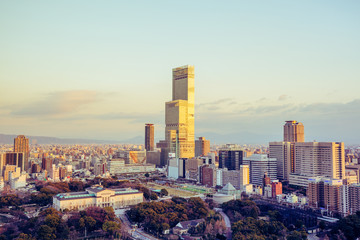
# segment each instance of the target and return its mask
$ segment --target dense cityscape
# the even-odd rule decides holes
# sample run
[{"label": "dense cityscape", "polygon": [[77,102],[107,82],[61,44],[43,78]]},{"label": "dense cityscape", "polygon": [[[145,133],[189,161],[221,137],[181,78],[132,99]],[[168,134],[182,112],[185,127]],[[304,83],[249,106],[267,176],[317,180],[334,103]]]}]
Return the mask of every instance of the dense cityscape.
[{"label": "dense cityscape", "polygon": [[37,144],[36,139],[30,142],[28,137],[19,134],[14,140],[14,144],[2,144],[0,150],[0,187],[1,191],[0,204],[0,239],[195,239],[357,239],[360,235],[360,146],[346,147],[343,142],[305,142],[306,126],[295,120],[284,120],[283,139],[275,139],[267,145],[239,145],[235,144],[213,145],[205,136],[195,139],[194,119],[195,115],[194,89],[195,77],[194,66],[187,65],[172,69],[172,100],[165,103],[165,139],[155,143],[154,124],[146,123],[144,144]]}]

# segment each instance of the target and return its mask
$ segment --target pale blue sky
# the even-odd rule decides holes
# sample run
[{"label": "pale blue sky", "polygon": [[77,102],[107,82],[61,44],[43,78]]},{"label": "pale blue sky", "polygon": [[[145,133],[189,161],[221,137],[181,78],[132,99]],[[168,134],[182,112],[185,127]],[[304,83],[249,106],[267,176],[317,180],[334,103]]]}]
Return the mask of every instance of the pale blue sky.
[{"label": "pale blue sky", "polygon": [[360,116],[360,13],[360,1],[0,1],[0,133],[120,140],[144,134],[144,122],[156,123],[156,138],[164,137],[164,102],[171,100],[171,68],[188,64],[195,65],[196,136],[213,133],[238,135],[229,141],[247,142],[246,136],[256,134],[258,143],[265,143],[270,140],[281,140],[283,121],[295,119],[304,123],[306,140],[360,142],[358,120]]}]

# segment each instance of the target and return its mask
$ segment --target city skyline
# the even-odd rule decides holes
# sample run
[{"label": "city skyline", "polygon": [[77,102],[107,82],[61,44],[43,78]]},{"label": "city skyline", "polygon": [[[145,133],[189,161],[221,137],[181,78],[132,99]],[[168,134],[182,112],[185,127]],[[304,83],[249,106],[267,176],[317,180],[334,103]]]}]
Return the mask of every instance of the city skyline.
[{"label": "city skyline", "polygon": [[[143,124],[149,122],[155,123],[155,139],[162,139],[165,128],[163,103],[171,99],[171,68],[188,64],[196,66],[195,105],[195,137],[204,136],[213,143],[217,143],[216,135],[228,135],[229,142],[250,143],[263,143],[282,140],[281,129],[286,120],[299,120],[306,128],[305,141],[342,141],[346,144],[360,143],[360,138],[355,135],[360,128],[355,122],[360,114],[360,99],[357,95],[357,89],[360,85],[357,67],[360,63],[359,30],[358,2],[352,1],[342,4],[332,1],[309,2],[292,2],[280,1],[268,3],[231,2],[227,5],[216,2],[146,3],[141,4],[110,2],[103,4],[98,3],[42,2],[37,4],[24,2],[0,2],[0,19],[2,25],[0,80],[0,133],[50,136],[66,138],[77,138],[121,140],[144,135]],[[181,17],[181,12],[187,12],[187,18]]]}]

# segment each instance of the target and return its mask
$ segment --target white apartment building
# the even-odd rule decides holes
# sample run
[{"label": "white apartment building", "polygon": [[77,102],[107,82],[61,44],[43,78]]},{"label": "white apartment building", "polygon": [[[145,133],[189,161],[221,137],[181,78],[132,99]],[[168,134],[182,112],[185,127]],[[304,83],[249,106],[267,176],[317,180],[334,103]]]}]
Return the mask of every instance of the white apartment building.
[{"label": "white apartment building", "polygon": [[255,185],[262,186],[262,180],[265,173],[266,171],[271,180],[272,181],[277,179],[277,159],[275,158],[270,158],[265,154],[254,154],[249,157],[244,158],[243,160],[243,164],[245,165],[249,165],[250,173],[250,183]]}]

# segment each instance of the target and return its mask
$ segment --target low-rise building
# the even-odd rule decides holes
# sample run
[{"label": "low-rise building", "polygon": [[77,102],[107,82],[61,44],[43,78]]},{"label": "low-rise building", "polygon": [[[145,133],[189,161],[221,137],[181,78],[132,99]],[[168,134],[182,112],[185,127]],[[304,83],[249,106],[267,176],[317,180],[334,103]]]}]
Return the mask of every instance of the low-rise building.
[{"label": "low-rise building", "polygon": [[87,191],[81,192],[59,193],[53,197],[53,207],[60,211],[65,209],[74,210],[82,210],[86,208],[95,206],[100,207],[113,207],[114,209],[127,207],[131,205],[135,205],[139,203],[143,202],[143,193],[137,190],[129,188],[113,189],[107,189],[100,186],[94,186],[85,190]]}]

